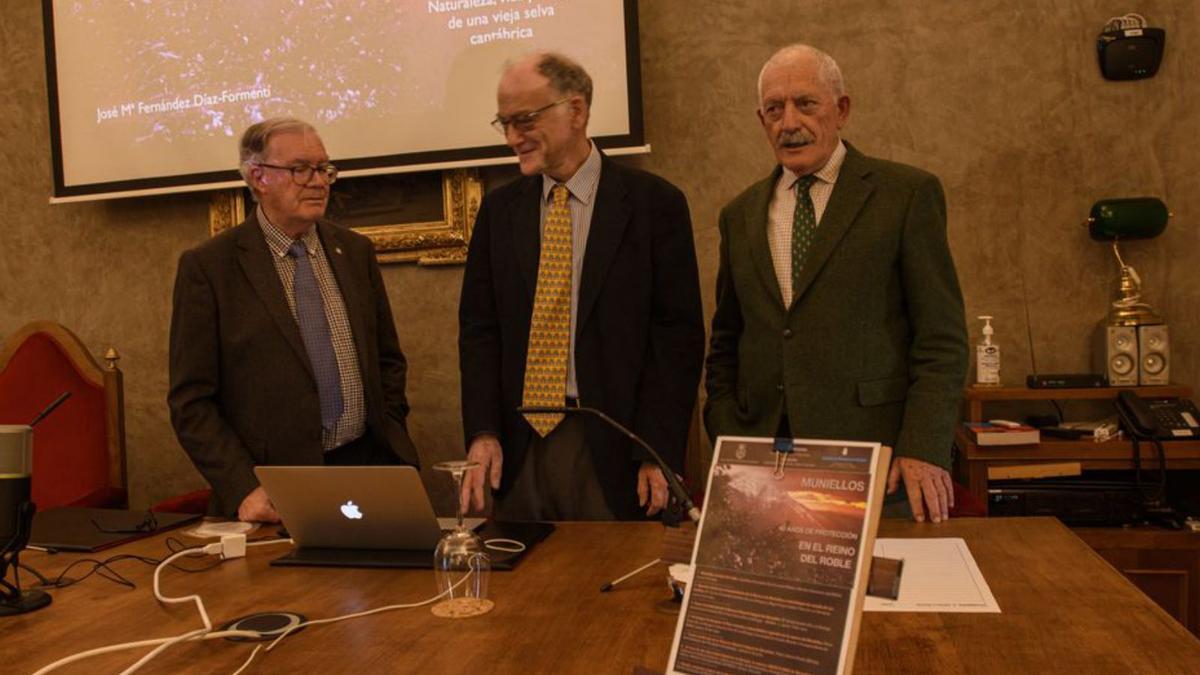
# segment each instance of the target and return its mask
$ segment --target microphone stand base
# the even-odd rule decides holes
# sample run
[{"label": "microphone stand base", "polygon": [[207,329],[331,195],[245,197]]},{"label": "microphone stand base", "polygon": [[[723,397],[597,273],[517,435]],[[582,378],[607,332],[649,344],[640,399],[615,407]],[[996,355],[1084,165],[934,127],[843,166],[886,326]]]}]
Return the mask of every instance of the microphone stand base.
[{"label": "microphone stand base", "polygon": [[673,597],[658,601],[655,605],[655,609],[657,612],[671,615],[677,615],[680,611],[682,604],[682,600]]},{"label": "microphone stand base", "polygon": [[7,596],[0,599],[0,617],[9,616],[27,613],[41,609],[51,604],[51,596],[44,591],[20,591],[15,597]]}]

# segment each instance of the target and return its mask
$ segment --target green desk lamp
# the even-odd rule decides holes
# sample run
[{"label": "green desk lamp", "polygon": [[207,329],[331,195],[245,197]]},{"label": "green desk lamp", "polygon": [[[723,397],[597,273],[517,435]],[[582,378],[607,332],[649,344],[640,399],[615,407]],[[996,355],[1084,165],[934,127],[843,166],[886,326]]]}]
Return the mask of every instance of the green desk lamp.
[{"label": "green desk lamp", "polygon": [[1170,214],[1166,206],[1160,199],[1151,197],[1137,197],[1097,201],[1092,207],[1086,224],[1092,240],[1112,242],[1112,248],[1120,267],[1120,276],[1116,298],[1112,303],[1108,316],[1108,325],[1131,326],[1163,324],[1163,319],[1146,303],[1140,299],[1141,280],[1134,268],[1126,264],[1120,255],[1119,240],[1148,239],[1160,235],[1165,229]]}]

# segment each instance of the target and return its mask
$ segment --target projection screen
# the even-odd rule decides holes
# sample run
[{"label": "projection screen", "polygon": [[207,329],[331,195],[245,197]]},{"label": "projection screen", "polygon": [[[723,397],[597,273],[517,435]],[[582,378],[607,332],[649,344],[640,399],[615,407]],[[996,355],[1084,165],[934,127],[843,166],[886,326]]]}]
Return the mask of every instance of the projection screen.
[{"label": "projection screen", "polygon": [[446,168],[511,162],[512,154],[489,123],[496,111],[496,84],[505,61],[537,49],[559,51],[579,61],[593,76],[595,92],[589,132],[610,154],[645,151],[642,126],[636,0],[43,0],[55,202],[208,189],[238,184],[236,138],[246,126],[270,116],[291,115],[314,123],[344,176]]}]

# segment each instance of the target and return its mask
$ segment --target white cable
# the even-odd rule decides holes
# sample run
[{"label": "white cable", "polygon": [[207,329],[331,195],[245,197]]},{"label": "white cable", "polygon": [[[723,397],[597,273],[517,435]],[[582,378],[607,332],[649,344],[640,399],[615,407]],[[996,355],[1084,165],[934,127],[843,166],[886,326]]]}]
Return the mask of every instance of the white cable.
[{"label": "white cable", "polygon": [[520,553],[526,550],[526,545],[520,541],[504,538],[493,538],[485,541],[485,546],[489,549],[509,553]]},{"label": "white cable", "polygon": [[195,637],[201,636],[211,632],[209,629],[196,629],[196,630],[168,639],[157,646],[146,654],[140,659],[122,672],[121,675],[131,675],[148,662],[171,646]]},{"label": "white cable", "polygon": [[291,625],[268,645],[265,651],[270,651],[276,647],[279,642],[296,630],[306,626],[333,623],[399,609],[406,609],[415,608],[432,604],[443,597],[453,592],[456,588],[464,583],[476,572],[472,568],[449,588],[428,599],[413,603],[397,604],[331,618],[311,620]]},{"label": "white cable", "polygon": [[[159,565],[155,572],[154,589],[156,597],[163,603],[179,603],[194,600],[205,624],[205,628],[178,636],[161,644],[123,672],[120,675],[131,675],[159,654],[171,646],[197,636],[213,632],[211,624],[201,598],[197,594],[180,598],[169,598],[162,595],[159,590],[158,573],[175,558],[190,551],[181,551]],[[291,543],[290,539],[274,539],[252,542],[246,542],[244,535],[225,535],[220,543],[207,545],[202,550],[206,553],[220,554],[224,560],[236,557],[244,557],[245,548],[286,542]],[[254,631],[238,631],[248,634],[249,637],[260,638],[260,634]]]},{"label": "white cable", "polygon": [[[101,647],[69,656],[42,668],[34,673],[34,675],[43,675],[64,666],[90,657],[114,652],[142,647],[150,647],[174,640],[176,638],[158,638]],[[204,635],[191,637],[188,641],[220,639],[230,637],[260,638],[261,634],[251,631],[228,630],[211,632]]]},{"label": "white cable", "polygon": [[256,646],[242,666],[237,669],[232,675],[239,675],[248,668],[251,663],[260,650],[263,645],[259,644]]},{"label": "white cable", "polygon": [[[97,648],[72,655],[48,665],[37,671],[34,675],[43,675],[64,666],[89,657],[113,652],[144,647],[156,647],[151,652],[125,671],[125,673],[132,673],[170,646],[187,641],[217,639],[229,637],[261,638],[261,634],[254,631],[227,630],[214,632],[201,600],[196,594],[182,598],[167,598],[161,595],[159,577],[162,570],[178,558],[193,555],[214,555],[223,553],[224,546],[220,543],[214,543],[201,547],[194,547],[177,552],[160,563],[154,572],[154,592],[157,599],[166,603],[181,603],[194,599],[206,627],[192,631],[179,636],[138,641]],[[258,546],[277,543],[291,543],[291,540],[274,539],[247,543],[246,546]]]},{"label": "white cable", "polygon": [[269,539],[250,541],[246,542],[246,547],[252,547],[269,545],[283,543],[294,544],[294,540],[289,538],[286,539],[282,538]]},{"label": "white cable", "polygon": [[156,567],[153,577],[153,591],[156,598],[164,604],[178,604],[190,601],[194,602],[201,616],[205,631],[212,631],[212,625],[201,598],[195,594],[183,597],[172,598],[162,595],[160,588],[160,577],[161,571],[175,560],[181,557],[200,554],[211,555],[220,555],[224,547],[219,542],[199,548],[186,549],[168,557]]},{"label": "white cable", "polygon": [[[431,604],[451,593],[477,572],[478,568],[472,568],[450,587],[434,596],[425,600],[413,603],[391,605],[361,612],[323,619],[318,619],[299,623],[290,626],[271,642],[263,651],[268,652],[275,648],[280,642],[294,631],[302,627],[332,623],[400,609],[407,609],[419,607]],[[249,666],[259,651],[257,647],[234,675],[239,675]]]},{"label": "white cable", "polygon": [[1110,18],[1105,27],[1110,30],[1125,30],[1139,28],[1145,28],[1148,22],[1142,15],[1135,13],[1129,13],[1125,15]]},{"label": "white cable", "polygon": [[[198,595],[172,598],[161,595],[159,577],[161,570],[180,557],[191,555],[206,555],[221,554],[224,548],[221,542],[177,552],[160,563],[154,573],[154,592],[157,599],[165,603],[180,603],[194,601],[206,627],[202,629],[197,629],[178,636],[125,643],[92,649],[63,658],[37,671],[33,675],[44,675],[65,665],[97,655],[142,647],[155,647],[125,671],[121,675],[130,675],[171,646],[184,642],[232,637],[261,638],[261,633],[254,631],[232,630],[214,631],[202,601]],[[428,599],[419,602],[391,605],[337,617],[307,621],[290,626],[270,643],[264,651],[270,651],[295,630],[305,626],[325,624],[401,609],[415,608],[431,604],[451,593],[479,570],[472,568],[449,588]],[[239,675],[248,667],[263,646],[257,645],[248,658],[233,675]],[[246,547],[282,543],[293,543],[289,538],[244,543]]]}]

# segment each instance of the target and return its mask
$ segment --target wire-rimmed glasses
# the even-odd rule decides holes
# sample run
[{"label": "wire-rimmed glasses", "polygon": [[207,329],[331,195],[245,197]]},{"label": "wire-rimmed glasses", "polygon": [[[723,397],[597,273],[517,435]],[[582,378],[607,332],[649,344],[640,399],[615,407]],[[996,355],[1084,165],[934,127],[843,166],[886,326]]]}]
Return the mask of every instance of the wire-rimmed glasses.
[{"label": "wire-rimmed glasses", "polygon": [[253,162],[257,166],[280,170],[289,171],[294,183],[298,185],[307,185],[317,173],[323,176],[328,184],[332,184],[336,181],[338,174],[337,166],[327,162],[316,165],[306,164],[297,164],[288,166],[257,162]]}]

